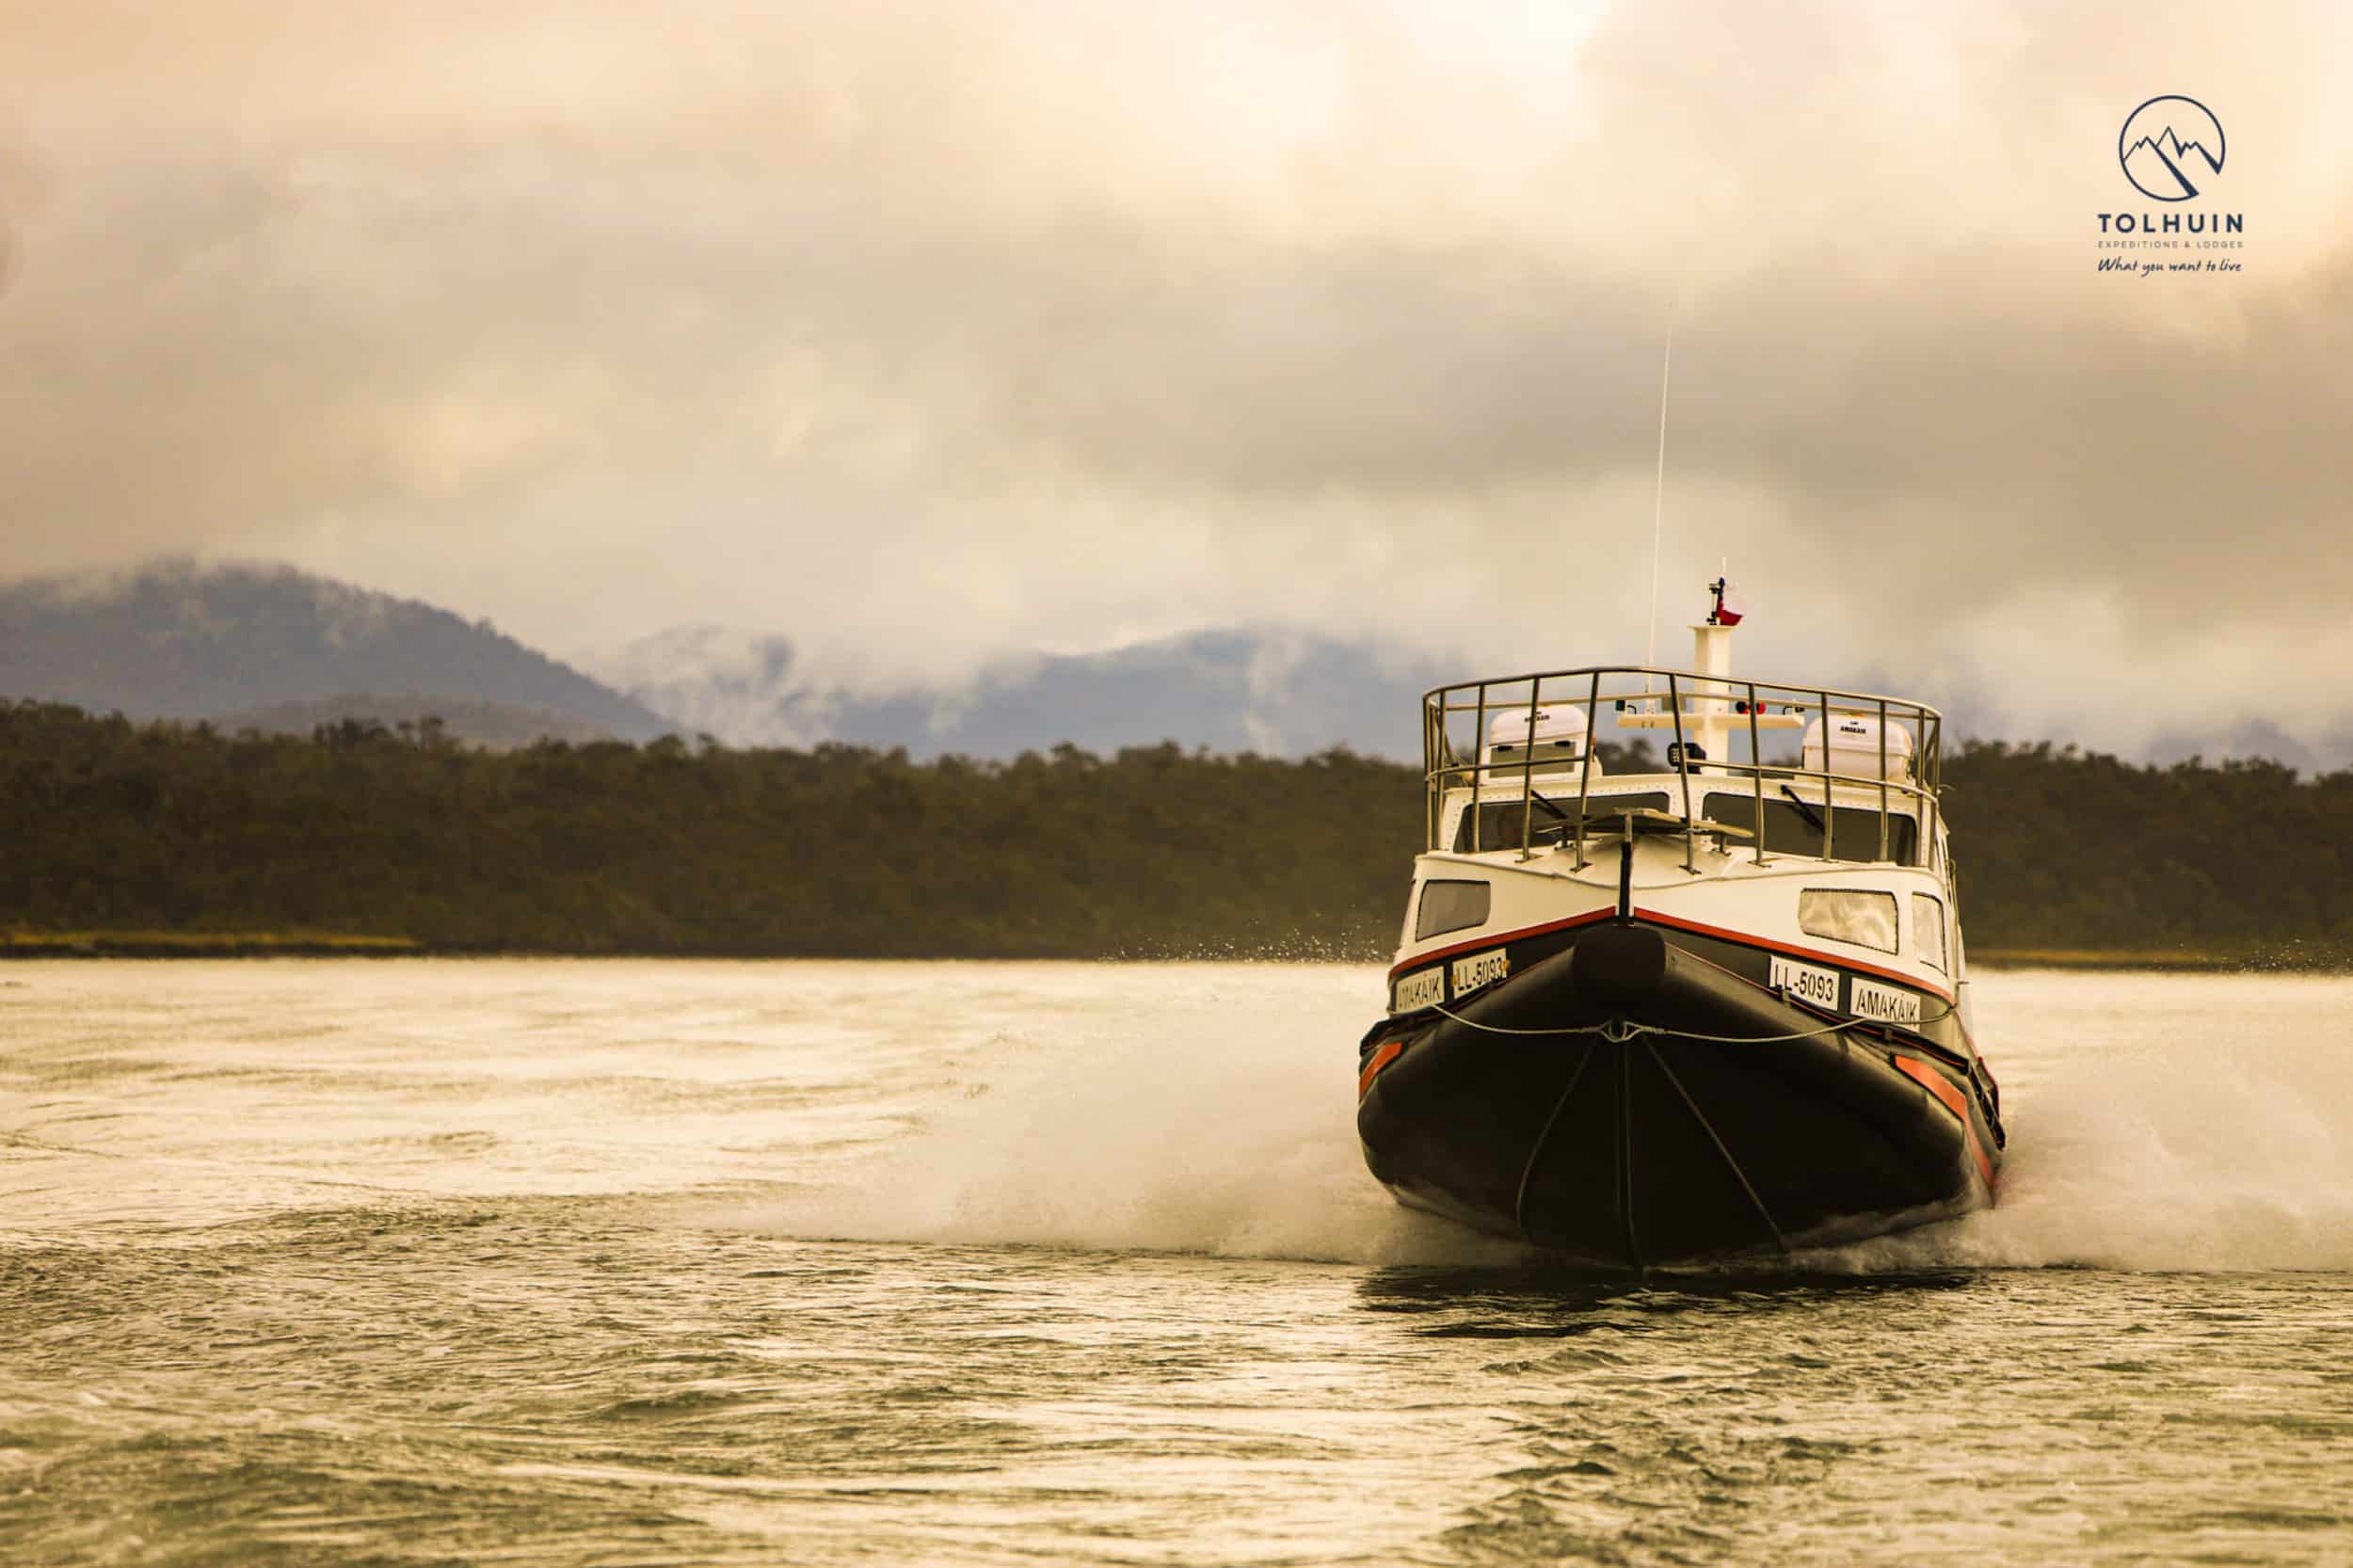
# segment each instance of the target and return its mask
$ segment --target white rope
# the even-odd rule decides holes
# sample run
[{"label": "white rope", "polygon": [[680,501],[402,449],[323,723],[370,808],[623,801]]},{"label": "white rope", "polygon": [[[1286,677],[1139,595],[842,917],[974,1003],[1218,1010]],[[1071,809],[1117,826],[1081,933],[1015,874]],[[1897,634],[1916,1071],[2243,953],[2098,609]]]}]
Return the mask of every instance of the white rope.
[{"label": "white rope", "polygon": [[[1727,1036],[1698,1033],[1636,1022],[1542,1029],[1519,1029],[1483,1024],[1433,1002],[1433,1011],[1479,1032],[1513,1036],[1598,1035],[1618,1043],[1647,1035],[1730,1045],[1756,1045],[1797,1041],[1856,1028],[1881,1024],[1883,1020],[1858,1017],[1830,1024],[1817,1029],[1774,1036]],[[1922,1022],[1934,1023],[1951,1016],[1958,1008],[1949,1004],[1945,1012]]]}]

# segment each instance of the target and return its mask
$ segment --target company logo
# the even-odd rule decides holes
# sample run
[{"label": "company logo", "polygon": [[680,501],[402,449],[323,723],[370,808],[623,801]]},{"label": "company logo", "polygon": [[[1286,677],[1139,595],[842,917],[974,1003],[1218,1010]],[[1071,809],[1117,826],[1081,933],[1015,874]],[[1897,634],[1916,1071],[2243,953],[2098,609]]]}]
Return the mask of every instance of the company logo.
[{"label": "company logo", "polygon": [[2225,159],[2225,137],[2217,118],[2200,102],[2181,95],[2165,95],[2148,100],[2130,114],[2119,136],[2118,153],[2124,173],[2135,188],[2153,200],[2174,203],[2200,196],[2201,183],[2219,174]]}]

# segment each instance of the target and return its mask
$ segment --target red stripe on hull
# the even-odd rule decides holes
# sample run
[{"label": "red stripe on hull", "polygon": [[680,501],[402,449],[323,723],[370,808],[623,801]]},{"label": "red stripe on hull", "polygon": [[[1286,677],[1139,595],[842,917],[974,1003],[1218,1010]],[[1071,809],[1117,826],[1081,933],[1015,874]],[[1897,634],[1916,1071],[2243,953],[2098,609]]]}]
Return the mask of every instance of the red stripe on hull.
[{"label": "red stripe on hull", "polygon": [[[1633,911],[1633,920],[1721,940],[1734,945],[1811,960],[1900,984],[1933,995],[1951,1008],[1957,1005],[1952,993],[1937,984],[1902,972],[1847,956],[1688,920],[1637,906]],[[1615,908],[1602,908],[1560,920],[1477,937],[1397,963],[1387,972],[1386,979],[1393,983],[1400,975],[1461,954],[1615,919]],[[1950,1021],[1983,1066],[1984,1063],[1965,1024],[1956,1013]]]},{"label": "red stripe on hull", "polygon": [[1951,993],[1934,984],[1905,973],[1842,955],[1758,936],[1753,934],[1705,924],[1638,906],[1633,912],[1637,920],[1766,951],[1810,959],[1901,984],[1929,993],[1949,1004],[1954,1000]]},{"label": "red stripe on hull", "polygon": [[1616,912],[1613,905],[1560,920],[1479,936],[1464,942],[1420,954],[1394,965],[1388,972],[1388,978],[1393,979],[1405,972],[1466,952],[1490,948],[1600,921],[1613,918]]}]

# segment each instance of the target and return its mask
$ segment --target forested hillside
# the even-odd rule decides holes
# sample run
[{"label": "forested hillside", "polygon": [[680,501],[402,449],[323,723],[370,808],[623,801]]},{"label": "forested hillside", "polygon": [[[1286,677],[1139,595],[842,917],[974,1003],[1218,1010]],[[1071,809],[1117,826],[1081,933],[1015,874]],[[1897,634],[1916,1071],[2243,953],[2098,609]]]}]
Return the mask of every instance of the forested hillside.
[{"label": "forested hillside", "polygon": [[[1294,761],[1188,753],[1171,744],[1098,758],[1067,747],[1005,763],[926,762],[847,745],[795,751],[602,743],[492,753],[455,745],[426,725],[394,732],[351,723],[304,738],[221,734],[24,702],[0,710],[0,931],[321,932],[408,938],[440,950],[598,953],[1049,956],[1190,954],[1372,957],[1392,945],[1419,827],[1420,788],[1414,768],[1336,752]],[[2267,763],[2143,768],[2065,751],[1977,744],[1948,760],[1949,795],[1972,948],[2170,949],[2313,959],[2353,946],[2353,774],[2307,781]]]}]

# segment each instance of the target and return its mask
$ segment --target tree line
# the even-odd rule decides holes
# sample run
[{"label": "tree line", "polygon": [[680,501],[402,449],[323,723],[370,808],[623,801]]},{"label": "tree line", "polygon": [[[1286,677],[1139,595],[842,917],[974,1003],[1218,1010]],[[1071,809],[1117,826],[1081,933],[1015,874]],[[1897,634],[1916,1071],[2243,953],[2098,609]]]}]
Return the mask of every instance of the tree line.
[{"label": "tree line", "polygon": [[[1337,750],[1297,760],[1209,754],[1167,744],[1098,757],[1067,745],[1000,763],[824,744],[810,749],[734,749],[710,743],[547,742],[504,753],[456,744],[429,722],[392,729],[351,720],[294,738],[92,715],[61,704],[0,704],[0,929],[19,932],[316,932],[411,940],[437,951],[839,957],[1382,956],[1395,944],[1423,808],[1417,768]],[[1972,742],[1945,761],[1963,905],[1973,949],[2123,949],[2332,958],[2353,945],[2353,772],[2307,780],[2270,761],[2144,767],[2071,749]]]}]

